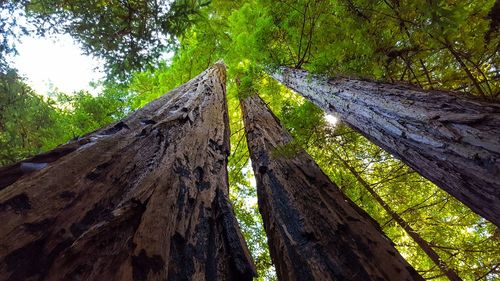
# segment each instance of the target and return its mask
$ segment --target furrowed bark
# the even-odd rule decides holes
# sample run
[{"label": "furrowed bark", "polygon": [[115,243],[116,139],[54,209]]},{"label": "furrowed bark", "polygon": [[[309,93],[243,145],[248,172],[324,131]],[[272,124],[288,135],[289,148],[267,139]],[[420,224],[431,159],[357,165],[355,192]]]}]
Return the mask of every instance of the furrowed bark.
[{"label": "furrowed bark", "polygon": [[2,186],[0,193],[0,280],[252,280],[255,270],[228,200],[227,158],[229,151],[229,133],[225,89],[225,65],[218,63],[187,83],[145,106],[120,122],[94,132],[46,153],[1,170]]},{"label": "furrowed bark", "polygon": [[292,142],[292,138],[280,125],[277,119],[258,96],[251,96],[241,102],[249,151],[257,182],[257,189],[259,208],[268,238],[271,256],[275,265],[279,280],[423,280],[418,274],[400,255],[375,222],[363,211],[342,194],[338,188],[321,170],[310,156],[303,149],[290,157],[281,156],[276,151]]},{"label": "furrowed bark", "polygon": [[355,177],[358,181],[372,196],[383,208],[391,217],[395,221],[403,228],[408,235],[413,239],[426,254],[440,269],[443,274],[451,281],[463,281],[454,270],[448,266],[434,250],[430,244],[426,240],[421,237],[419,233],[412,228],[402,217],[391,208],[363,178],[349,163],[338,155],[336,156],[344,165]]},{"label": "furrowed bark", "polygon": [[465,204],[478,214],[500,227],[500,104],[495,102],[482,102],[464,96],[446,92],[423,90],[404,85],[381,83],[342,77],[329,79],[321,76],[309,76],[307,71],[283,68],[281,73],[272,74],[274,78],[304,96],[327,112],[340,115],[344,122],[376,144],[400,159],[416,171]]}]

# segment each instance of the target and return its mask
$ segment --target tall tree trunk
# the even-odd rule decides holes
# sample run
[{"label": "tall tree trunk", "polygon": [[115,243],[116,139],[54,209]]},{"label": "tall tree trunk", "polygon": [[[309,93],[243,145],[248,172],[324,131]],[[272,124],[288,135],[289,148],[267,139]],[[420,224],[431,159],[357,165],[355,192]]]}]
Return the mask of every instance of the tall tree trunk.
[{"label": "tall tree trunk", "polygon": [[358,181],[372,196],[383,208],[391,217],[395,221],[402,227],[405,231],[419,246],[427,255],[440,269],[444,275],[448,277],[449,280],[454,281],[460,281],[462,280],[455,271],[446,264],[434,250],[429,243],[425,240],[397,213],[378,195],[375,191],[347,161],[342,158],[338,155],[335,155],[344,165],[355,177]]},{"label": "tall tree trunk", "polygon": [[288,152],[283,152],[293,141],[291,136],[280,126],[279,122],[259,97],[255,95],[247,98],[241,102],[249,150],[257,182],[258,201],[269,243],[271,256],[275,264],[279,280],[423,280],[418,274],[400,255],[375,222],[341,193],[337,186],[333,184],[303,149],[290,156]]},{"label": "tall tree trunk", "polygon": [[229,134],[225,96],[225,66],[219,63],[185,84],[150,103],[122,121],[61,146],[48,153],[37,156],[0,171],[1,184],[0,199],[0,280],[251,280],[255,271],[228,199],[227,157],[229,152]]},{"label": "tall tree trunk", "polygon": [[400,159],[422,175],[462,202],[483,217],[500,227],[500,103],[476,101],[464,96],[446,92],[420,90],[406,85],[382,83],[342,77],[329,79],[319,76],[309,76],[306,71],[286,68],[282,68],[282,73],[274,73],[273,77],[304,96],[327,112],[337,114],[349,125],[373,142]]}]

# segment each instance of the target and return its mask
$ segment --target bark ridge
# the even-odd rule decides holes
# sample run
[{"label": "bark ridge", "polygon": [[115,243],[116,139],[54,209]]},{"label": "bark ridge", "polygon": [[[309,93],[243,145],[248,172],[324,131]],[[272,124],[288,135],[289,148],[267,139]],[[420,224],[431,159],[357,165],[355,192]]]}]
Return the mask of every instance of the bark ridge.
[{"label": "bark ridge", "polygon": [[227,157],[229,152],[229,135],[227,109],[225,98],[225,65],[218,63],[187,83],[157,99],[123,120],[59,147],[48,153],[37,156],[1,170],[0,211],[0,280],[252,280],[255,270],[228,199]]},{"label": "bark ridge", "polygon": [[310,156],[302,149],[294,155],[285,157],[276,154],[276,150],[292,142],[292,138],[258,96],[254,95],[241,101],[249,150],[257,182],[258,201],[269,243],[271,256],[274,262],[279,280],[424,280],[401,256],[373,219],[340,192],[337,186],[325,175]]},{"label": "bark ridge", "polygon": [[500,103],[480,101],[463,95],[439,91],[427,91],[406,85],[382,83],[367,80],[353,79],[345,77],[329,78],[317,75],[309,75],[308,71],[285,68],[281,68],[279,72],[272,74],[274,78],[311,101],[327,112],[339,115],[344,122],[379,146],[400,159],[416,171],[459,200],[481,216],[500,227]]}]

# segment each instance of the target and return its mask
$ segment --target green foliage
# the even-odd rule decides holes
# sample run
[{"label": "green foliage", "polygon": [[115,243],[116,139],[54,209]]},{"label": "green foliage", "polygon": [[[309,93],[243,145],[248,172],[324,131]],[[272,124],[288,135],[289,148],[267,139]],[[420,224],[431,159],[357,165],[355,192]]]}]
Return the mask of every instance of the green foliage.
[{"label": "green foliage", "polygon": [[241,169],[244,178],[238,181],[233,177],[231,181],[231,200],[243,234],[245,239],[252,254],[259,276],[256,280],[276,280],[275,273],[268,269],[273,265],[268,251],[266,235],[264,231],[262,219],[258,211],[256,196],[255,182],[250,166],[247,165]]},{"label": "green foliage", "polygon": [[83,91],[72,94],[55,93],[48,97],[41,96],[33,92],[17,74],[13,69],[4,74],[0,74],[0,165],[3,166],[51,149],[75,137],[83,135],[124,117],[128,111],[126,99],[122,91],[117,91],[109,87],[100,95],[95,96]]},{"label": "green foliage", "polygon": [[0,165],[3,166],[22,159],[32,155],[52,148],[69,137],[63,126],[58,123],[63,117],[63,113],[56,107],[53,99],[45,99],[35,94],[21,79],[14,70],[10,70],[4,74],[0,74]]},{"label": "green foliage", "polygon": [[175,44],[175,38],[179,36],[195,22],[201,10],[211,3],[205,0],[143,1],[136,0],[126,1],[103,0],[99,1],[75,0],[70,1],[60,0],[33,0],[23,3],[28,15],[29,20],[37,29],[39,34],[54,33],[66,33],[71,35],[81,43],[86,53],[102,58],[106,61],[106,68],[111,78],[125,79],[131,71],[143,70],[147,66],[155,64],[166,48],[172,49]]},{"label": "green foliage", "polygon": [[[455,270],[465,280],[477,280],[481,278],[485,280],[493,280],[499,275],[496,269],[499,265],[500,243],[497,236],[498,228],[478,216],[460,202],[449,195],[373,144],[356,132],[343,125],[338,125],[334,128],[323,121],[307,122],[307,116],[301,108],[312,107],[309,112],[313,113],[319,109],[306,101],[290,106],[286,94],[265,97],[270,106],[294,137],[294,148],[299,144],[309,152],[321,168],[340,188],[345,194],[366,211],[381,225],[384,231],[403,255],[426,279],[439,280],[447,280],[436,266],[418,246],[376,201],[339,160],[338,155],[347,160],[350,166],[354,167],[381,197],[386,202],[427,241],[446,263]],[[312,120],[323,117],[322,113],[318,116],[312,115]]]},{"label": "green foliage", "polygon": [[20,9],[22,6],[22,1],[1,1],[0,4],[0,71],[6,73],[9,69],[8,65],[7,56],[11,55],[16,54],[16,50],[15,45],[17,41],[22,35],[26,35],[29,32],[28,27],[18,21],[19,16],[20,17],[24,15]]},{"label": "green foliage", "polygon": [[87,92],[82,91],[71,94],[57,93],[57,100],[60,105],[66,109],[65,114],[66,129],[72,132],[73,137],[81,136],[89,132],[107,125],[126,116],[128,109],[127,104],[122,92],[118,91],[113,91],[109,87],[102,95],[94,96]]},{"label": "green foliage", "polygon": [[[243,41],[244,50],[254,50],[242,53],[243,57],[255,58],[255,62],[271,66],[282,65],[307,68],[312,71],[326,73],[330,75],[351,75],[396,81],[401,80],[426,88],[441,88],[458,90],[494,99],[499,96],[498,69],[498,49],[499,43],[498,28],[491,29],[488,14],[495,1],[434,1],[431,6],[425,0],[414,1],[318,0],[292,0],[270,1],[252,1],[230,17],[230,22],[247,26],[236,29],[240,34],[234,35],[235,41]],[[247,54],[257,54],[252,57]]]}]

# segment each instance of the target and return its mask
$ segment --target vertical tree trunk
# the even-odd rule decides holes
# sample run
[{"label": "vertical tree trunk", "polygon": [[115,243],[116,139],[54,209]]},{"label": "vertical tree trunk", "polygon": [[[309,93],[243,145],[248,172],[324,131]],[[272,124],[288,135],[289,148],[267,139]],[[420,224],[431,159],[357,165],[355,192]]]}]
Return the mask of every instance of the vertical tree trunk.
[{"label": "vertical tree trunk", "polygon": [[422,175],[465,204],[475,212],[500,227],[500,103],[476,101],[461,95],[436,91],[426,91],[403,85],[381,83],[347,78],[333,78],[329,79],[318,76],[308,76],[307,71],[283,68],[283,73],[275,73],[273,77],[304,96],[329,113],[339,114],[342,120],[373,142],[400,159]]},{"label": "vertical tree trunk", "polygon": [[377,225],[367,214],[357,207],[347,198],[340,191],[319,168],[308,154],[302,150],[291,156],[279,151],[292,142],[292,138],[280,125],[277,119],[258,96],[252,96],[241,101],[249,150],[257,181],[258,201],[269,243],[271,256],[275,264],[279,280],[423,280],[411,266],[403,259]]},{"label": "vertical tree trunk", "polygon": [[425,240],[397,213],[378,195],[375,191],[361,176],[354,168],[349,165],[349,163],[338,155],[336,156],[344,165],[355,177],[358,181],[373,197],[383,208],[391,217],[395,221],[397,222],[414,241],[440,269],[444,275],[448,277],[449,280],[454,281],[462,281],[462,280],[455,271],[446,264],[434,250],[429,243]]},{"label": "vertical tree trunk", "polygon": [[0,199],[0,280],[251,280],[255,271],[228,200],[227,158],[229,151],[229,134],[225,96],[225,66],[219,63],[185,84],[150,103],[122,121],[61,146],[50,152],[19,163],[0,171],[1,184]]}]

